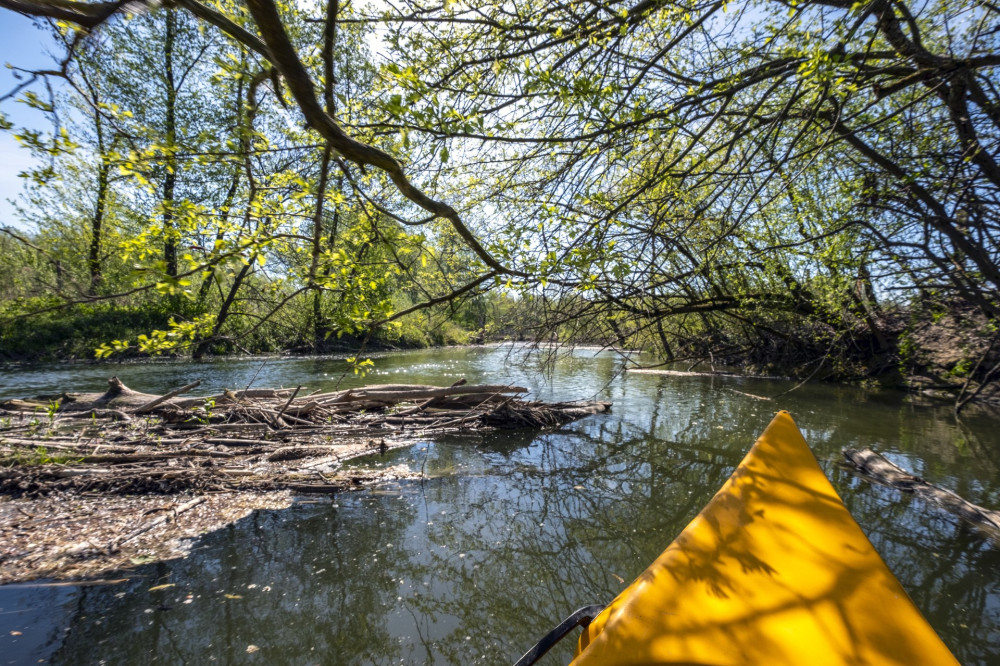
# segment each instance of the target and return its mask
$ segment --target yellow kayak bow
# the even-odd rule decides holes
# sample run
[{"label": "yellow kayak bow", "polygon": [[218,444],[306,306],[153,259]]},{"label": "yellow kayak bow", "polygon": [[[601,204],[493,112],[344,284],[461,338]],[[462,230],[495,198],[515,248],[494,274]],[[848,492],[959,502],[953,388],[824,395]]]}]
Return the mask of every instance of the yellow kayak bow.
[{"label": "yellow kayak bow", "polygon": [[817,463],[789,413],[779,412],[724,486],[658,559],[584,628],[571,666],[680,665],[877,665],[958,664],[953,655],[922,616],[849,513]]}]

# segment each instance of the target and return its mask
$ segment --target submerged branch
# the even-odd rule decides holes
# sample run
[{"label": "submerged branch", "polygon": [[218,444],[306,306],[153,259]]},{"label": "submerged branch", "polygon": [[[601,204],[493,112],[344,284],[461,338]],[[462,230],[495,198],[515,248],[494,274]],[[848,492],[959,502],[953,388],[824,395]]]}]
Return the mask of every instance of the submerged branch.
[{"label": "submerged branch", "polygon": [[928,482],[918,476],[910,474],[881,455],[868,449],[862,450],[844,449],[843,453],[849,466],[865,478],[914,495],[944,509],[985,532],[993,543],[1000,545],[1000,512],[988,509],[971,503],[954,492]]}]

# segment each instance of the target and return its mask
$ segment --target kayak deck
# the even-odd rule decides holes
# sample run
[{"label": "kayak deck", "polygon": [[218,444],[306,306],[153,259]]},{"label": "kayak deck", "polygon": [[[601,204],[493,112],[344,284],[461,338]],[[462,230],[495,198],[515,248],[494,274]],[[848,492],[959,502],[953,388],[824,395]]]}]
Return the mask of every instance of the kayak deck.
[{"label": "kayak deck", "polygon": [[780,411],[724,486],[660,557],[583,630],[572,666],[644,664],[696,664],[730,665],[958,664],[954,657],[917,609],[840,500],[788,413]]}]

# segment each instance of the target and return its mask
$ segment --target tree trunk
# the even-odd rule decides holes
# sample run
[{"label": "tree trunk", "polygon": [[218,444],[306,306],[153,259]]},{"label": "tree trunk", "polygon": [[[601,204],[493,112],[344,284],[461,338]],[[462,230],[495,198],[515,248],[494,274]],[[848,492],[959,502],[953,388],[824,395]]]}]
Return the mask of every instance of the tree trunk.
[{"label": "tree trunk", "polygon": [[[235,114],[234,131],[238,139],[242,154],[246,154],[249,150],[247,135],[251,129],[245,126],[244,106],[246,106],[244,80],[242,76],[237,83],[234,110]],[[230,211],[238,191],[241,174],[241,168],[235,168],[221,211],[221,216],[216,231],[215,240],[216,244],[223,240],[230,215]],[[199,307],[203,304],[208,295],[214,277],[211,273],[201,283],[196,301]],[[241,53],[241,70],[246,71],[246,55]]]},{"label": "tree trunk", "polygon": [[244,280],[249,273],[251,268],[258,258],[255,253],[242,268],[235,278],[216,318],[211,335],[198,343],[192,355],[195,359],[202,358],[207,351],[209,346],[217,336],[229,315],[229,311]]},{"label": "tree trunk", "polygon": [[317,281],[317,275],[322,247],[323,220],[325,197],[328,181],[331,158],[331,151],[328,145],[323,152],[314,218],[311,261],[308,278],[314,294],[313,302],[314,318],[314,346],[318,348],[325,338],[325,330],[326,326],[322,313],[321,288]]},{"label": "tree trunk", "polygon": [[99,156],[101,161],[98,168],[97,193],[94,213],[91,226],[91,239],[88,259],[89,281],[89,293],[94,296],[102,280],[102,269],[100,255],[102,239],[102,230],[107,204],[110,166],[110,161],[105,148],[102,118],[99,112],[94,114]]},{"label": "tree trunk", "polygon": [[176,17],[173,11],[168,11],[166,17],[166,34],[164,50],[164,56],[166,83],[165,116],[165,140],[167,152],[165,163],[167,171],[163,186],[162,214],[164,239],[164,258],[166,265],[166,273],[171,277],[176,277],[178,273],[177,258],[177,235],[174,219],[175,191],[178,165],[174,153],[176,146],[176,93],[173,63],[174,46],[176,35]]},{"label": "tree trunk", "polygon": [[[324,293],[320,290],[316,290],[313,301],[314,321],[314,340],[316,345],[329,337],[331,330],[330,321],[322,311],[322,297]],[[339,206],[334,206],[327,242],[327,250],[332,253],[335,248],[339,230],[340,212]],[[321,271],[324,278],[328,278],[332,275],[330,265],[326,264]],[[338,193],[342,191],[343,185],[343,174],[337,178],[336,188]]]}]

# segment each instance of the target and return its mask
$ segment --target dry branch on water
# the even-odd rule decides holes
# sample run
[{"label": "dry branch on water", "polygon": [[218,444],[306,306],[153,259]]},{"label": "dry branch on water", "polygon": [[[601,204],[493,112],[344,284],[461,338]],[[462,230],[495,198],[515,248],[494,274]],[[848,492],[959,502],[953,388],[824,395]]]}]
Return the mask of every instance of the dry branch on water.
[{"label": "dry branch on water", "polygon": [[[467,385],[463,380],[449,386],[382,384],[331,392],[309,392],[305,389],[248,389],[198,397],[185,397],[199,381],[158,396],[137,392],[113,376],[105,393],[69,393],[0,403],[0,494],[12,498],[0,503],[0,583],[43,576],[93,575],[149,555],[158,558],[177,554],[157,547],[167,536],[191,536],[246,514],[249,498],[262,507],[262,492],[287,503],[287,493],[336,493],[415,474],[405,468],[342,470],[342,461],[407,445],[430,435],[510,428],[547,428],[610,409],[610,402],[542,403],[519,399],[528,389],[505,385]],[[171,505],[165,513],[146,517],[151,504],[163,504],[165,495],[184,492],[194,496],[166,499]],[[240,512],[227,512],[228,504],[241,505]]]},{"label": "dry branch on water", "polygon": [[843,453],[850,467],[865,478],[919,497],[946,510],[985,532],[993,543],[1000,545],[1000,513],[971,503],[952,491],[937,486],[926,481],[921,477],[910,474],[881,455],[868,449],[860,450],[844,449]]},{"label": "dry branch on water", "polygon": [[192,491],[293,489],[297,492],[332,492],[358,484],[354,479],[317,478],[317,474],[332,474],[343,459],[403,445],[421,436],[499,428],[546,428],[609,409],[609,403],[591,402],[546,403],[525,401],[516,397],[528,389],[510,385],[467,385],[463,380],[447,387],[420,385],[386,384],[320,393],[280,389],[250,389],[197,397],[180,397],[200,385],[197,381],[161,396],[137,392],[113,376],[105,393],[70,393],[0,404],[11,425],[0,431],[0,493],[15,496],[33,496],[55,491],[114,493],[164,493]]}]

